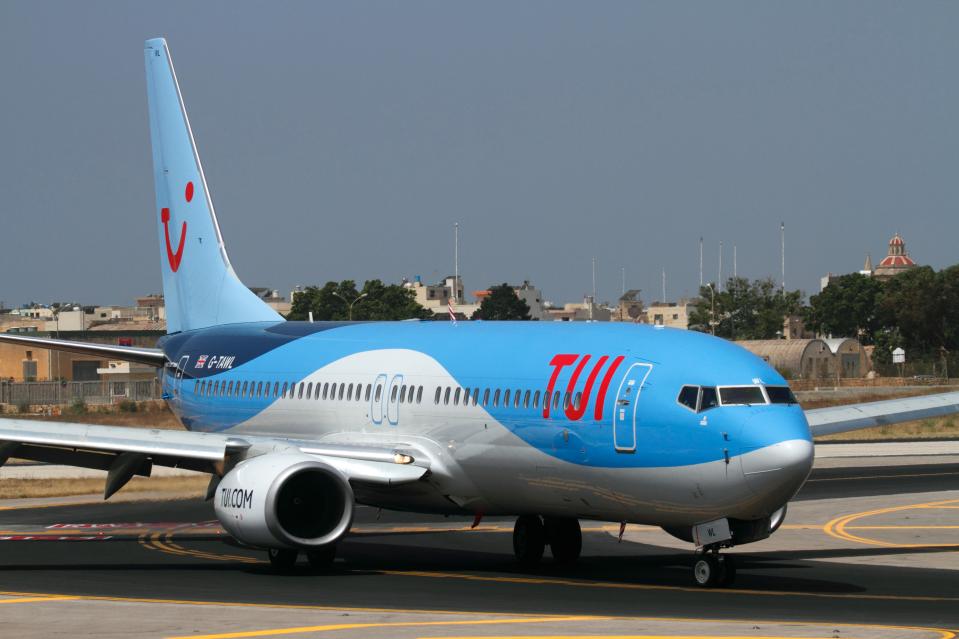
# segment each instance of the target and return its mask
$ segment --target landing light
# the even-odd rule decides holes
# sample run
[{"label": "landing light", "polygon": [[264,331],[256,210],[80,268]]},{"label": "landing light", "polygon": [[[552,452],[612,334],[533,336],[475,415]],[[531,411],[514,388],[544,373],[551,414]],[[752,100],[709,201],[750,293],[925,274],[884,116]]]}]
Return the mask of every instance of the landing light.
[{"label": "landing light", "polygon": [[412,456],[404,454],[398,452],[394,452],[393,459],[394,463],[406,465],[411,463],[415,460]]}]

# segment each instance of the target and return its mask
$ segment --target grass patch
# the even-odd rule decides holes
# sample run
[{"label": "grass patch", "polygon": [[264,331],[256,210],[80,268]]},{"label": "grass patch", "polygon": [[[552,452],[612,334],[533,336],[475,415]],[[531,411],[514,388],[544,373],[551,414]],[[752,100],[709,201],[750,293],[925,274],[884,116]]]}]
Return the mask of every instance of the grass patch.
[{"label": "grass patch", "polygon": [[[103,494],[105,480],[94,478],[59,478],[57,479],[5,479],[0,482],[0,499],[38,498],[43,497],[58,497],[74,495]],[[168,492],[187,497],[203,497],[210,479],[206,474],[193,477],[181,477],[133,478],[119,493],[154,492]]]}]

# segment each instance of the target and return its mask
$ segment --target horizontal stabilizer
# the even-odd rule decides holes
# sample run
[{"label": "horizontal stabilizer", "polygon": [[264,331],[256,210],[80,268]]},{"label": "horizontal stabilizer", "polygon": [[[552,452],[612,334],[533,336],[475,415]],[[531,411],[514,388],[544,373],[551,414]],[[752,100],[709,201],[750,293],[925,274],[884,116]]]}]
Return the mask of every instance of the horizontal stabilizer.
[{"label": "horizontal stabilizer", "polygon": [[20,334],[7,334],[0,334],[0,343],[5,343],[51,350],[61,351],[144,364],[159,367],[164,366],[167,360],[161,349],[132,347],[104,344],[98,344],[57,339],[31,337]]}]

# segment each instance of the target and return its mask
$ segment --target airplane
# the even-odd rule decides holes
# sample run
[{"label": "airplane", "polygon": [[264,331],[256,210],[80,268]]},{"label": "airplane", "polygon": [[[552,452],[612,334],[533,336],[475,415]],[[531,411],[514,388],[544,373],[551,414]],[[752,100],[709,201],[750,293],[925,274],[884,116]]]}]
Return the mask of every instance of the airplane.
[{"label": "airplane", "polygon": [[804,484],[814,462],[813,436],[959,412],[959,393],[802,411],[785,379],[766,362],[733,343],[703,333],[628,323],[478,322],[287,322],[242,284],[229,260],[165,39],[148,39],[144,50],[156,196],[156,216],[168,333],[151,349],[2,334],[0,341],[148,364],[157,368],[164,400],[186,428],[185,432],[11,419],[0,419],[0,466],[12,457],[106,470],[105,500],[136,476],[149,476],[154,466],[180,467],[211,474],[207,495],[223,528],[241,544],[265,550],[276,571],[289,572],[302,553],[317,571],[330,566],[338,543],[350,530],[356,504],[415,512],[474,516],[516,516],[512,548],[521,566],[536,566],[548,547],[555,563],[574,563],[582,549],[581,519],[652,525],[694,545],[693,578],[700,587],[725,586],[736,576],[732,556],[719,551],[770,537],[785,519],[788,502]]}]

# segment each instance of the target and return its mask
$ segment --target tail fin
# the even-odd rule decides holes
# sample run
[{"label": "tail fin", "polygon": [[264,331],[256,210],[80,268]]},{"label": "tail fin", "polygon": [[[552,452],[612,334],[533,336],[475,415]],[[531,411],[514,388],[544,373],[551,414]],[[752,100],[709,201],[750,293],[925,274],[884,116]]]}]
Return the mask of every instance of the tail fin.
[{"label": "tail fin", "polygon": [[168,329],[170,333],[222,324],[258,321],[282,321],[281,317],[246,287],[235,274],[226,252],[165,39],[158,38],[146,41],[145,56],[161,260]]}]

